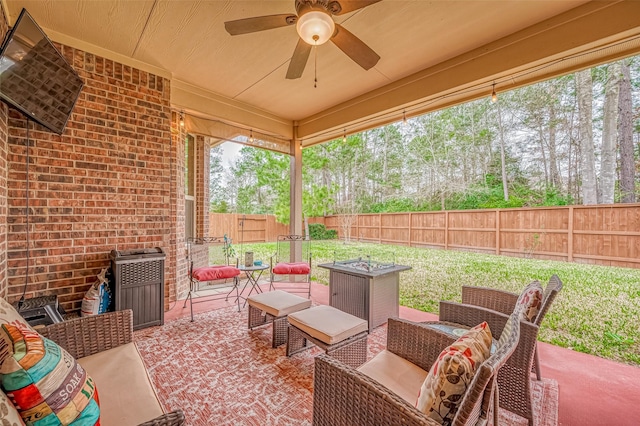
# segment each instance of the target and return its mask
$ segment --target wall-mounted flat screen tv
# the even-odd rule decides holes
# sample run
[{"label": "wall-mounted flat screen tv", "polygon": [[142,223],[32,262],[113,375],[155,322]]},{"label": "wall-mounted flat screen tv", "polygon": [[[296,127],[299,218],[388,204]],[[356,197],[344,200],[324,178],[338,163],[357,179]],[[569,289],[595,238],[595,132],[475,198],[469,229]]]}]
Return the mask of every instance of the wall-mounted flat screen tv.
[{"label": "wall-mounted flat screen tv", "polygon": [[22,9],[17,21],[7,36],[0,53],[0,98],[23,113],[30,119],[58,134],[62,133],[84,83],[75,71],[66,61],[26,10]]}]

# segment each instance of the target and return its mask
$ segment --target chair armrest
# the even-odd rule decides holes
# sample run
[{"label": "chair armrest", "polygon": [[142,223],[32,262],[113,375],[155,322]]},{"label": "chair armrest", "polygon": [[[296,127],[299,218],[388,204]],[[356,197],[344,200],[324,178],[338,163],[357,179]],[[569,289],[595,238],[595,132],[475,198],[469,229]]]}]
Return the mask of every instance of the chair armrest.
[{"label": "chair armrest", "polygon": [[313,398],[313,426],[386,425],[390,426],[401,425],[439,425],[394,393],[364,374],[325,354],[315,357],[314,387]]},{"label": "chair armrest", "polygon": [[466,304],[479,306],[497,311],[507,315],[510,315],[513,311],[517,302],[519,295],[514,293],[491,288],[468,286],[462,286],[462,303]]},{"label": "chair armrest", "polygon": [[178,409],[172,412],[165,414],[147,422],[141,424],[138,426],[180,426],[184,424],[185,420],[184,415],[182,411]]},{"label": "chair armrest", "polygon": [[387,350],[405,359],[428,372],[441,351],[456,340],[456,338],[445,333],[422,324],[396,318],[389,318],[388,322],[387,343]]},{"label": "chair armrest", "polygon": [[39,331],[41,335],[54,341],[62,347],[76,359],[91,355],[125,344],[132,342],[133,324],[133,310],[125,310],[85,317],[75,318],[64,322],[50,325]]},{"label": "chair armrest", "polygon": [[473,327],[485,321],[489,324],[493,339],[498,340],[506,323],[510,316],[497,311],[479,306],[446,301],[440,301],[439,310],[439,320],[442,321],[458,324],[469,327]]}]

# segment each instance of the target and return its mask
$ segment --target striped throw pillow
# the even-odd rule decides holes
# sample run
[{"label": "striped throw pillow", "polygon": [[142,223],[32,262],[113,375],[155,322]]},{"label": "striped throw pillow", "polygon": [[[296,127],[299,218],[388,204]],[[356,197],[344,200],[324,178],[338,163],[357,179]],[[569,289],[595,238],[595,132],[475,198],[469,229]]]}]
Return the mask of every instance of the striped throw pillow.
[{"label": "striped throw pillow", "polygon": [[26,424],[35,426],[62,425],[99,425],[100,414],[98,396],[93,380],[69,353],[50,340],[43,337],[19,321],[2,324],[0,331],[10,344],[9,351],[11,355],[6,358],[0,367],[1,383],[2,389],[13,403]]}]

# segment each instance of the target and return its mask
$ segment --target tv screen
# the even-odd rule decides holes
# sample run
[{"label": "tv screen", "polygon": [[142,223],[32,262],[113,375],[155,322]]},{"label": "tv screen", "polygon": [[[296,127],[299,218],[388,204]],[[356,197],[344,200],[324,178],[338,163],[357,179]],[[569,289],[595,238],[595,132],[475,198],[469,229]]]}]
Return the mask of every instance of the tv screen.
[{"label": "tv screen", "polygon": [[29,118],[58,134],[62,133],[84,83],[75,71],[65,60],[26,10],[22,9],[16,23],[8,34],[0,54],[0,98],[19,110]]}]

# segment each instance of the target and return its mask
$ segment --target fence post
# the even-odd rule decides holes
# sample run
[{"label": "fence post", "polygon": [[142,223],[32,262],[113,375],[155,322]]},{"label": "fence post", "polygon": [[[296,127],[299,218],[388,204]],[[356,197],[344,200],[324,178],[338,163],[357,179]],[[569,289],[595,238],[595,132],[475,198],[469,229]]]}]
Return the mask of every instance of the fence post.
[{"label": "fence post", "polygon": [[379,234],[379,242],[381,245],[382,241],[382,237],[381,239],[382,233],[382,215],[380,212],[379,217],[379,228],[378,226]]},{"label": "fence post", "polygon": [[500,254],[500,210],[498,209],[496,210],[495,229],[495,254],[498,255]]},{"label": "fence post", "polygon": [[445,211],[445,250],[448,250],[448,237],[449,219],[449,212],[447,211]]},{"label": "fence post", "polygon": [[409,229],[408,246],[410,247],[412,246],[411,241],[412,243],[412,213],[409,213]]},{"label": "fence post", "polygon": [[573,262],[573,237],[574,207],[569,205],[568,218],[568,242],[567,251],[568,249],[567,258],[567,262]]}]

